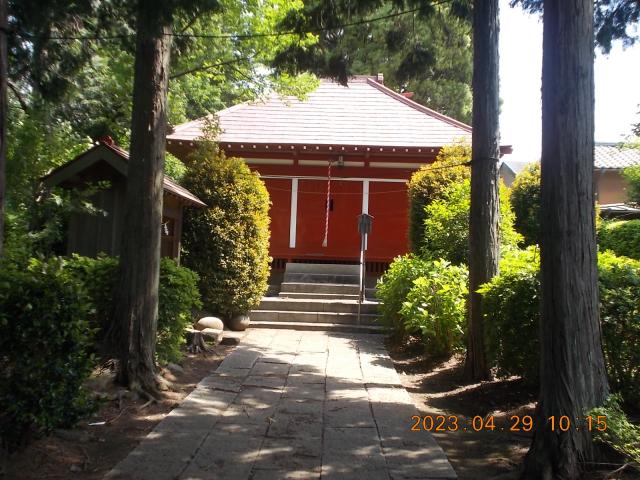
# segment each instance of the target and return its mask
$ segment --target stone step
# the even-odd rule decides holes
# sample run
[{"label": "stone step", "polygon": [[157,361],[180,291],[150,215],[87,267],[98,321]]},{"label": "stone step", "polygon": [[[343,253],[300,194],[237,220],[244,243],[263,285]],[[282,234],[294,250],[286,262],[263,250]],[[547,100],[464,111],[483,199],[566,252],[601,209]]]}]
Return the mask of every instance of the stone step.
[{"label": "stone step", "polygon": [[[307,323],[324,323],[347,324],[357,325],[357,314],[351,313],[325,312],[295,311],[287,310],[253,310],[250,314],[252,325],[254,321],[283,322],[290,322],[294,323],[298,322]],[[378,316],[373,314],[361,314],[360,319],[360,325],[380,325],[377,321]]]},{"label": "stone step", "polygon": [[285,273],[284,278],[285,283],[295,282],[302,283],[331,284],[346,284],[358,286],[359,284],[359,275],[338,274],[330,273],[325,274],[323,273]]},{"label": "stone step", "polygon": [[281,298],[304,299],[315,299],[338,300],[358,300],[358,294],[325,293],[316,293],[294,292],[281,292],[277,295]]},{"label": "stone step", "polygon": [[281,285],[281,293],[301,293],[334,294],[341,294],[356,295],[359,293],[359,289],[358,285],[333,283],[325,283],[321,284],[301,282],[283,282]]},{"label": "stone step", "polygon": [[[358,304],[357,300],[344,300],[340,299],[334,300],[321,299],[295,298],[264,297],[257,310],[291,311],[314,312],[337,313],[348,313],[357,314],[358,310]],[[365,301],[360,306],[360,310],[361,314],[376,314],[378,307],[378,302]]]},{"label": "stone step", "polygon": [[250,327],[257,329],[286,329],[302,331],[329,331],[347,333],[385,334],[387,331],[384,327],[373,325],[358,325],[346,324],[306,322],[262,321],[252,321]]},{"label": "stone step", "polygon": [[321,264],[299,263],[287,263],[285,269],[285,274],[313,274],[336,275],[340,275],[359,276],[359,265],[331,264]]}]

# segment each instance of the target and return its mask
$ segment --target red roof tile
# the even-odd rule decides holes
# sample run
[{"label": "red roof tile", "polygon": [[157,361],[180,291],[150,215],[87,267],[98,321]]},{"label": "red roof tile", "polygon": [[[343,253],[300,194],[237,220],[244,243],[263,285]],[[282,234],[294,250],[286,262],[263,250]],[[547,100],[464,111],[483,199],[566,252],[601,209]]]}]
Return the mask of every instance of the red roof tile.
[{"label": "red roof tile", "polygon": [[[237,143],[341,145],[393,147],[439,147],[462,139],[471,141],[471,127],[463,123],[429,109],[391,90],[369,77],[354,77],[346,87],[332,81],[322,80],[319,87],[302,101],[295,97],[284,97],[274,94],[262,102],[243,103],[221,111],[216,114],[221,129],[220,142]],[[170,140],[193,141],[201,137],[204,118],[177,126],[172,134],[166,137]]]}]

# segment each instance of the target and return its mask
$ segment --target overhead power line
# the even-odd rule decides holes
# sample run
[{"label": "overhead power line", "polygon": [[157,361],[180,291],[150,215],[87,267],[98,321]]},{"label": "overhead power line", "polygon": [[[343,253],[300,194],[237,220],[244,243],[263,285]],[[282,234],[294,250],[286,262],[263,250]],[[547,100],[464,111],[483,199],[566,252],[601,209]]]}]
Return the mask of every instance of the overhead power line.
[{"label": "overhead power line", "polygon": [[[252,33],[224,33],[220,34],[196,33],[172,33],[167,35],[178,38],[228,39],[245,40],[255,38],[273,37],[310,34],[342,29],[385,20],[419,12],[422,8],[419,7],[392,13],[380,16],[355,21],[333,26],[320,27],[301,31],[293,30]],[[126,34],[94,35],[60,36],[39,37],[37,38],[55,41],[93,41],[122,39],[134,37],[136,33],[130,33]],[[19,30],[12,32],[27,38],[36,38],[36,36],[26,31]],[[441,0],[430,4],[434,6],[447,3],[451,0]]]}]

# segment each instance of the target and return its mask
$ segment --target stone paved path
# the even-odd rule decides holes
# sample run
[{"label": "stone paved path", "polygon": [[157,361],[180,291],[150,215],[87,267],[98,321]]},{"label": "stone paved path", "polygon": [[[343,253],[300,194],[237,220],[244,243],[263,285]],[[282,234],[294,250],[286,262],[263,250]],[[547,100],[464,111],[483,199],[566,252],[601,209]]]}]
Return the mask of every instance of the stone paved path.
[{"label": "stone paved path", "polygon": [[418,413],[403,387],[383,344],[383,336],[285,330],[250,330],[236,349],[175,409],[121,462],[107,475],[107,479],[228,479],[253,480],[294,478],[307,479],[455,479],[456,475],[443,452],[428,432],[410,432],[411,416]]}]

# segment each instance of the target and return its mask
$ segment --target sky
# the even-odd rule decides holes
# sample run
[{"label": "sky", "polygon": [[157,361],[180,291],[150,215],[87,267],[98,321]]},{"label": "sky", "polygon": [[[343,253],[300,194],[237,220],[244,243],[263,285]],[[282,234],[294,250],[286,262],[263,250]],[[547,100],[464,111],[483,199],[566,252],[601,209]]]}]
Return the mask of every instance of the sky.
[{"label": "sky", "polygon": [[[519,7],[513,8],[508,6],[508,0],[500,0],[501,15],[500,46],[500,94],[502,101],[500,121],[502,144],[514,146],[513,160],[534,161],[539,159],[541,136],[541,111],[540,102],[542,47],[542,22],[540,16],[526,13]],[[605,56],[598,50],[595,63],[595,141],[600,142],[621,142],[631,133],[631,125],[640,121],[640,49],[640,44],[623,50],[620,42],[616,42],[610,54]]]}]

